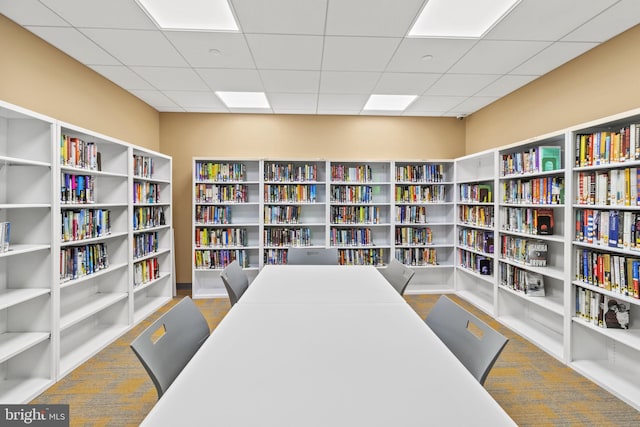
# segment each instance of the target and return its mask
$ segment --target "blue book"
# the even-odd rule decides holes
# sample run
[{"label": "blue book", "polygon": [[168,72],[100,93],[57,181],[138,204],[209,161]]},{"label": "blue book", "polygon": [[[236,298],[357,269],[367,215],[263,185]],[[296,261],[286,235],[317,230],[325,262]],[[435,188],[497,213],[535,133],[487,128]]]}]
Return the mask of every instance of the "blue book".
[{"label": "blue book", "polygon": [[610,211],[609,218],[609,237],[608,246],[613,247],[618,247],[619,233],[619,212],[615,210]]}]

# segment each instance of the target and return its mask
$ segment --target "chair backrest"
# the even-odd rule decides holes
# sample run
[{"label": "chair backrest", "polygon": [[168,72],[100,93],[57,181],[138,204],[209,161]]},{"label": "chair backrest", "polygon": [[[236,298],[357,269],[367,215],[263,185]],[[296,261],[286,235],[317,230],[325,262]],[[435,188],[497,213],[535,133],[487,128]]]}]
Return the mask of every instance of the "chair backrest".
[{"label": "chair backrest", "polygon": [[287,265],[338,265],[338,252],[337,248],[289,248],[287,251]]},{"label": "chair backrest", "polygon": [[441,296],[429,313],[425,322],[480,383],[484,384],[485,380],[498,357],[507,343],[508,339],[475,316],[445,296]]},{"label": "chair backrest", "polygon": [[414,271],[407,267],[396,259],[392,258],[387,267],[381,270],[380,271],[387,281],[402,295],[403,295],[406,288],[415,273]]},{"label": "chair backrest", "polygon": [[220,275],[228,294],[231,306],[233,306],[241,297],[248,287],[248,279],[236,259],[234,261],[227,265]]},{"label": "chair backrest", "polygon": [[163,395],[184,367],[208,337],[210,333],[209,327],[206,320],[191,298],[187,296],[165,313],[135,339],[130,346],[151,378],[157,390],[159,398]]}]

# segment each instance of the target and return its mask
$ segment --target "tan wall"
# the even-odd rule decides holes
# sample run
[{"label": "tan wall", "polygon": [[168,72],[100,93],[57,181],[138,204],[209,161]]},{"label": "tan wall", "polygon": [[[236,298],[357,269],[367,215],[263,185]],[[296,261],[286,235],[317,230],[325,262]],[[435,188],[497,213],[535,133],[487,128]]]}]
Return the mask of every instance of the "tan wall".
[{"label": "tan wall", "polygon": [[448,159],[464,155],[464,122],[451,118],[347,116],[259,115],[161,113],[160,128],[161,141],[159,150],[173,157],[173,221],[176,238],[176,278],[179,283],[191,283],[191,249],[192,157],[297,159],[360,160]]},{"label": "tan wall", "polygon": [[0,99],[19,106],[78,126],[154,150],[159,150],[159,113],[148,105],[16,24],[0,14]]},{"label": "tan wall", "polygon": [[466,118],[466,153],[471,153],[516,142],[582,123],[640,107],[640,81],[639,77],[640,63],[640,25],[601,45]]}]

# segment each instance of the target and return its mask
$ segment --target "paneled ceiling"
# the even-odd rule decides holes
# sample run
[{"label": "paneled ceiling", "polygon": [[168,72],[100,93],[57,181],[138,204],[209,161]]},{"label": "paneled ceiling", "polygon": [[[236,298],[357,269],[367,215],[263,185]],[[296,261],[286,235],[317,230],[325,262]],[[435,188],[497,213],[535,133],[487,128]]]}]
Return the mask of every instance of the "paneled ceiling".
[{"label": "paneled ceiling", "polygon": [[[229,0],[240,32],[197,32],[161,31],[134,0],[0,0],[0,13],[162,112],[244,112],[290,114],[331,114],[360,115],[370,94],[410,94],[419,96],[404,112],[380,112],[376,114],[419,116],[465,116],[476,111],[624,31],[640,23],[640,0],[522,0],[509,14],[481,39],[412,38],[406,35],[427,0]],[[267,110],[229,110],[216,95],[215,91],[264,91],[272,107]]]}]

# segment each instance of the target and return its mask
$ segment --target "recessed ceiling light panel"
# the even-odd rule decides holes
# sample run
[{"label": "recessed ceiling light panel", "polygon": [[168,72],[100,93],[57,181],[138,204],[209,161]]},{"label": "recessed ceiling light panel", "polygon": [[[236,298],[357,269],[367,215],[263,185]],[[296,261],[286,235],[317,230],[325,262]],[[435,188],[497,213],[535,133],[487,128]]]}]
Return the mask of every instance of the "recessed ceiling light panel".
[{"label": "recessed ceiling light panel", "polygon": [[216,94],[228,108],[240,109],[244,108],[259,109],[267,109],[271,108],[266,96],[264,92],[239,92],[217,91]]},{"label": "recessed ceiling light panel", "polygon": [[417,95],[386,95],[372,94],[369,98],[363,109],[367,111],[404,111],[417,97]]},{"label": "recessed ceiling light panel", "polygon": [[521,0],[428,0],[420,15],[409,32],[408,36],[427,37],[460,38],[480,38],[513,9]]},{"label": "recessed ceiling light panel", "polygon": [[228,0],[136,0],[139,4],[161,29],[176,30],[232,31],[238,31],[238,27],[228,2]]}]

